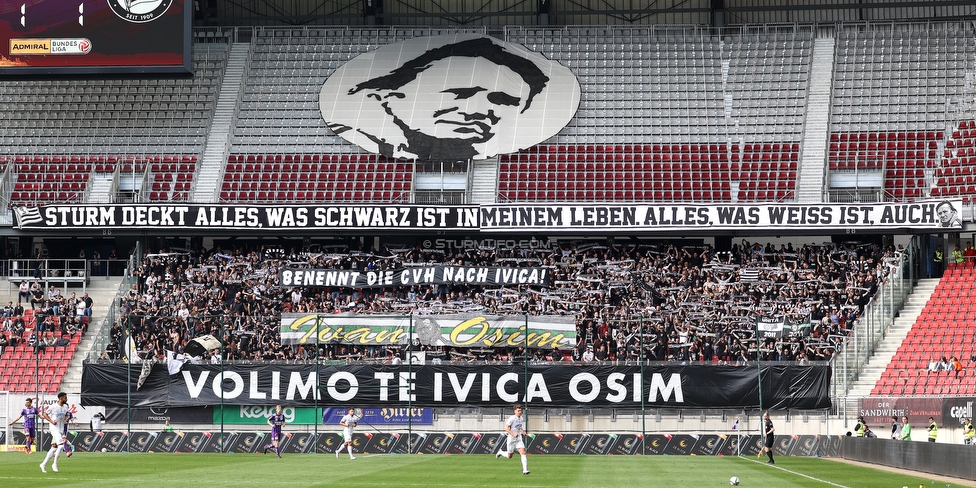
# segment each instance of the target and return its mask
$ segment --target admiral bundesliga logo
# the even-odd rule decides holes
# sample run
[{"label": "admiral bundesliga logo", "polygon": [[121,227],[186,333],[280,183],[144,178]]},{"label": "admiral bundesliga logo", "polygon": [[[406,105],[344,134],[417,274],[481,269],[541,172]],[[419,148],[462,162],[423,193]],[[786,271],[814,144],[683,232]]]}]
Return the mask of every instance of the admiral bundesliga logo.
[{"label": "admiral bundesliga logo", "polygon": [[163,15],[170,7],[173,3],[173,0],[109,0],[108,4],[115,14],[124,20],[135,23],[144,23],[153,21]]},{"label": "admiral bundesliga logo", "polygon": [[9,49],[10,55],[18,55],[22,56],[31,55],[58,55],[73,54],[82,55],[89,54],[92,48],[92,44],[90,40],[86,38],[77,38],[73,39],[67,38],[53,39],[10,39]]}]

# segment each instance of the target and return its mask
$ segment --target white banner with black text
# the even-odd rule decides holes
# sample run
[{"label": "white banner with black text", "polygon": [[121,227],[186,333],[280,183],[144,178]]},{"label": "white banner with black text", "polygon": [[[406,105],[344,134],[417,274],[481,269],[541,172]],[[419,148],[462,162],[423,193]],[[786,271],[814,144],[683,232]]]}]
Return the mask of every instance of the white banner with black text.
[{"label": "white banner with black text", "polygon": [[604,233],[742,230],[800,230],[838,232],[913,230],[947,231],[962,229],[962,200],[931,200],[926,201],[855,204],[727,204],[567,203],[468,206],[380,205],[376,204],[310,205],[232,205],[170,204],[44,205],[36,207],[13,207],[16,228],[22,230],[112,230],[116,229],[191,230],[245,230],[257,232],[275,232],[293,230],[397,231],[401,230],[511,232],[515,231],[560,233],[599,231]]}]

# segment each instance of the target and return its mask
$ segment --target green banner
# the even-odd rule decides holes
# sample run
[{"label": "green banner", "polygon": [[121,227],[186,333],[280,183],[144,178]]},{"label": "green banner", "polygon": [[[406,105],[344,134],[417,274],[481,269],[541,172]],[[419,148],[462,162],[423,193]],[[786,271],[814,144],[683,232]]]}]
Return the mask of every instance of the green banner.
[{"label": "green banner", "polygon": [[531,348],[571,350],[576,344],[575,316],[510,316],[463,314],[420,316],[413,319],[409,316],[360,315],[352,314],[282,313],[280,326],[281,344],[292,344],[336,343],[354,345],[403,345],[413,338],[426,345],[462,348],[515,347],[526,345]]},{"label": "green banner", "polygon": [[[268,418],[273,414],[275,409],[274,405],[265,406],[253,405],[213,405],[213,424],[220,424],[222,414],[224,424],[256,425],[267,425]],[[282,412],[288,424],[314,425],[320,421],[317,408],[310,407],[290,407],[283,407]]]}]

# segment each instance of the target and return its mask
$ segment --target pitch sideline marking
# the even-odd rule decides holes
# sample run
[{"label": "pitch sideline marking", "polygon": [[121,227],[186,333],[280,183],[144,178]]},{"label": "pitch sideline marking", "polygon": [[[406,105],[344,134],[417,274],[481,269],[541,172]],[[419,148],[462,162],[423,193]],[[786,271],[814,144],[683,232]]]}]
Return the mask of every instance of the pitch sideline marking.
[{"label": "pitch sideline marking", "polygon": [[[784,468],[780,466],[774,464],[769,466],[775,469],[777,469],[796,475],[815,481],[830,485],[835,487],[842,488],[851,488],[844,485],[837,484],[832,482],[814,477],[808,475]],[[767,464],[757,460],[747,459],[749,461],[756,464]]]}]

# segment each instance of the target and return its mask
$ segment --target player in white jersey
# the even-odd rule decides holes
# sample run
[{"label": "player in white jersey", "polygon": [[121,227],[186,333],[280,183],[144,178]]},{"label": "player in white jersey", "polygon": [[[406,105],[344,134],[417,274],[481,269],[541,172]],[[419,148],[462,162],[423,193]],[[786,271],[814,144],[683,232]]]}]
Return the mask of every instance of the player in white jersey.
[{"label": "player in white jersey", "polygon": [[530,472],[527,466],[527,456],[524,438],[527,435],[524,426],[524,421],[522,417],[523,409],[522,405],[514,405],[514,414],[507,421],[505,425],[506,437],[506,442],[502,449],[496,455],[496,459],[503,456],[510,459],[516,450],[520,455],[522,467],[524,475],[528,475]]},{"label": "player in white jersey", "polygon": [[335,451],[337,459],[344,446],[346,448],[351,460],[356,459],[353,453],[352,445],[353,443],[353,431],[361,417],[357,416],[354,408],[349,408],[346,415],[342,417],[339,423],[343,428],[343,435],[344,443]]},{"label": "player in white jersey", "polygon": [[49,431],[52,437],[52,446],[40,466],[41,471],[46,473],[46,465],[53,455],[53,461],[52,468],[54,472],[58,472],[58,461],[64,445],[66,441],[64,434],[71,407],[67,405],[67,394],[64,392],[59,392],[57,403],[48,406],[41,413],[41,418],[48,423]]}]

